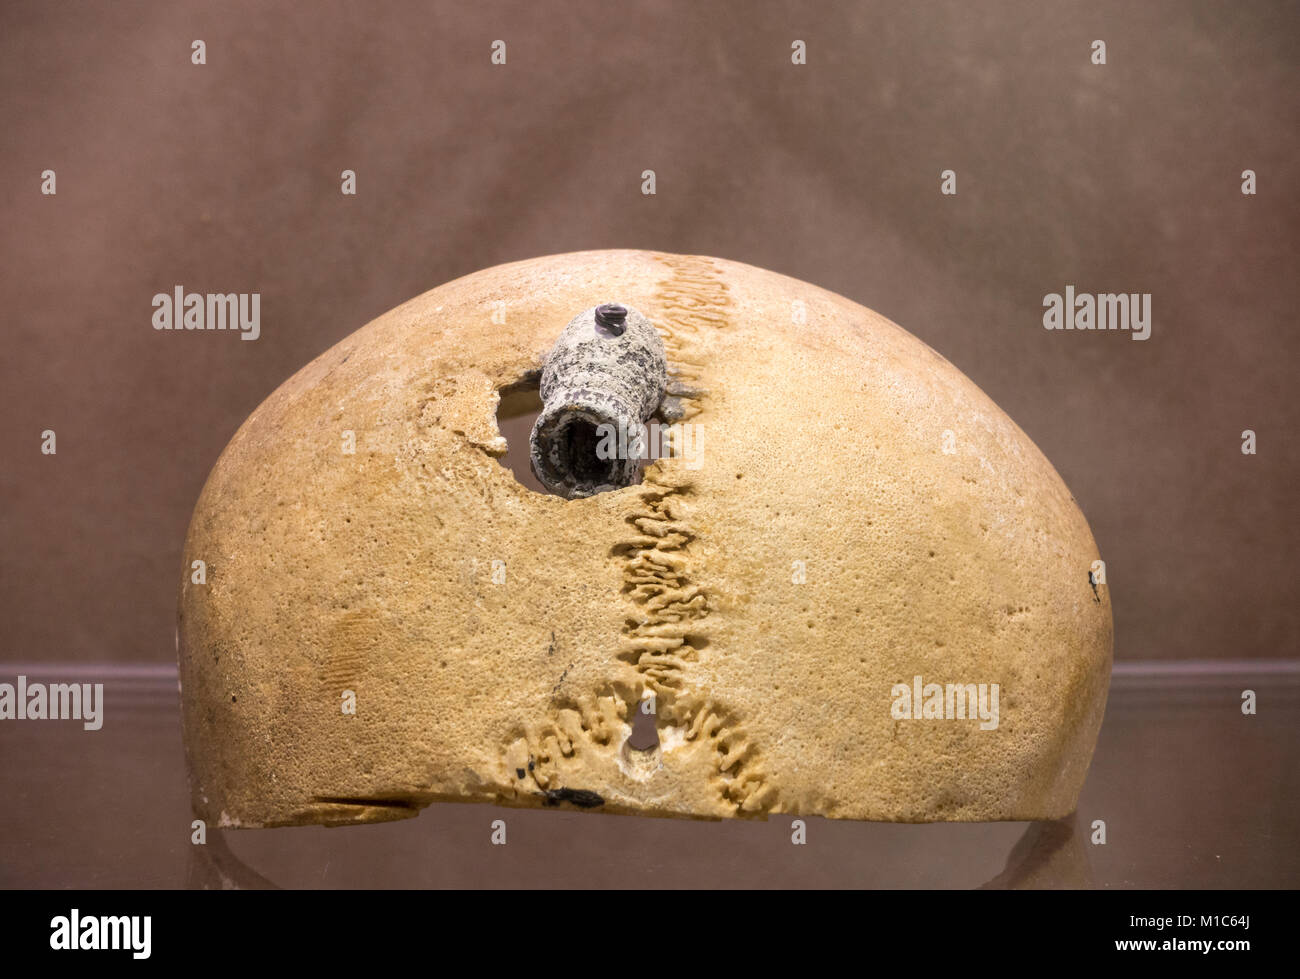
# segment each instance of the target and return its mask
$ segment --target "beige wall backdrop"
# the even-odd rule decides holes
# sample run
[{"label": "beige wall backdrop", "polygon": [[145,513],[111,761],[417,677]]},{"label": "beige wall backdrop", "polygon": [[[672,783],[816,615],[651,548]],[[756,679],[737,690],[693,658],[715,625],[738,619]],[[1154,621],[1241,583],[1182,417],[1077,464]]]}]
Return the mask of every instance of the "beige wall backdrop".
[{"label": "beige wall backdrop", "polygon": [[[0,656],[9,661],[172,660],[175,592],[187,519],[211,464],[243,419],[290,373],[382,311],[447,280],[501,262],[572,250],[623,246],[723,256],[808,280],[882,312],[937,349],[987,391],[1044,450],[1081,503],[1108,564],[1119,659],[1295,657],[1297,648],[1296,411],[1300,16],[1294,3],[947,3],[581,2],[562,3],[5,3],[0,10],[0,188],[3,192],[0,527]],[[153,331],[151,297],[178,284],[197,292],[260,292],[262,337]],[[1153,335],[1053,333],[1041,327],[1043,296],[1072,284],[1081,291],[1152,293]],[[339,194],[341,170],[357,171],[357,196]],[[941,170],[957,172],[958,195],[940,195]],[[1242,170],[1258,172],[1258,195],[1240,193]],[[57,171],[57,196],[39,193],[44,169]],[[1257,431],[1258,455],[1241,454],[1242,430]],[[658,194],[642,196],[640,173],[655,169]],[[43,430],[57,431],[57,456],[40,453]],[[1106,40],[1107,65],[1090,63],[1092,40]],[[793,40],[807,42],[807,65],[790,64]],[[507,41],[507,65],[489,63],[495,39]],[[192,40],[206,42],[207,65],[190,64]]]}]

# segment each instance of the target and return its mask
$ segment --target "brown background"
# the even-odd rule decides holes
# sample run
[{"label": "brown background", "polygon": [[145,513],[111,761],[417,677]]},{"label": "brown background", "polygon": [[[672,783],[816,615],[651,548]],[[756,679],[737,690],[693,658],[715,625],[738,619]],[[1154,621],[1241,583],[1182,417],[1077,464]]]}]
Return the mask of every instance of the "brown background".
[{"label": "brown background", "polygon": [[[1297,368],[1298,7],[1285,3],[958,3],[167,3],[6,3],[0,10],[0,186],[3,190],[0,529],[0,657],[10,661],[171,661],[175,593],[188,514],[218,453],[247,414],[297,368],[384,310],[449,279],[505,261],[587,248],[634,247],[725,256],[808,280],[880,311],[943,353],[1014,417],[1055,464],[1087,514],[1109,570],[1120,659],[1294,657],[1300,617],[1295,599]],[[150,298],[179,284],[198,292],[261,292],[262,338],[153,331]],[[1082,292],[1152,292],[1154,335],[1049,333],[1041,327],[1042,297],[1072,283]],[[943,168],[958,172],[958,197],[938,193]],[[358,172],[357,197],[338,193],[343,168]],[[1258,171],[1259,196],[1239,193],[1244,168]],[[1089,64],[1092,39],[1107,40],[1108,65]],[[57,170],[58,196],[39,194],[44,168]],[[640,195],[640,172],[657,171],[658,196]],[[490,65],[490,43],[508,41],[508,65]],[[808,65],[789,63],[794,38],[808,42]],[[1244,428],[1258,432],[1258,456],[1239,451]],[[57,430],[58,456],[40,454],[45,428]],[[207,65],[190,64],[192,39],[207,41]]]}]

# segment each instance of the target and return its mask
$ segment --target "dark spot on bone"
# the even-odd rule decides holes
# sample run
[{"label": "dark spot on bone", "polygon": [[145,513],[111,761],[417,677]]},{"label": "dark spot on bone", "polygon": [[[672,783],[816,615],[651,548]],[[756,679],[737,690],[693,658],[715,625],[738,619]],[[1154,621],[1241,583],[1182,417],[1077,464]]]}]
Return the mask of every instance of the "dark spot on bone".
[{"label": "dark spot on bone", "polygon": [[600,795],[592,791],[566,788],[547,790],[545,794],[545,805],[552,806],[557,805],[563,802],[568,802],[581,808],[592,808],[603,805],[604,801]]}]

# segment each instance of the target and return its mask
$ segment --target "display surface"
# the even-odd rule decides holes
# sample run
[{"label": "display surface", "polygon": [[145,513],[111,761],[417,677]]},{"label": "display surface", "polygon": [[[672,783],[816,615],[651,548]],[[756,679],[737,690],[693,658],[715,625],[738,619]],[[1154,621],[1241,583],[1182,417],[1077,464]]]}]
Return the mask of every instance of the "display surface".
[{"label": "display surface", "polygon": [[[231,441],[205,485],[187,537],[178,636],[184,726],[196,812],[216,827],[365,822],[401,818],[438,799],[704,817],[791,813],[892,821],[1056,819],[1074,811],[1101,723],[1111,666],[1111,607],[1090,529],[1060,478],[1024,433],[963,375],[920,341],[872,311],[809,284],[722,259],[624,250],[561,255],[495,267],[437,288],[374,321],[304,367],[257,409]],[[647,464],[642,482],[575,500],[528,489],[501,461],[510,449],[496,422],[499,397],[533,386],[564,325],[614,297],[645,315],[664,340],[680,453]],[[652,704],[658,743],[638,747],[631,739],[635,716]]]},{"label": "display surface", "polygon": [[[0,792],[11,804],[0,809],[0,884],[9,887],[530,887],[1037,887],[1156,888],[1290,887],[1300,873],[1300,849],[1289,845],[1300,825],[1300,743],[1291,735],[1300,719],[1300,672],[1247,663],[1241,672],[1225,672],[1206,661],[1140,673],[1117,662],[1096,752],[1074,818],[1056,822],[889,824],[804,817],[807,845],[792,845],[792,817],[711,822],[634,817],[595,819],[585,812],[517,809],[481,804],[429,806],[415,819],[342,828],[296,827],[258,832],[207,830],[206,845],[194,845],[174,667],[138,665],[103,673],[24,666],[33,681],[105,680],[112,721],[91,739],[77,725],[14,726],[12,751],[30,764],[0,766]],[[1243,687],[1267,692],[1270,709],[1244,722],[1234,703]],[[508,824],[508,845],[493,844],[497,821]]]}]

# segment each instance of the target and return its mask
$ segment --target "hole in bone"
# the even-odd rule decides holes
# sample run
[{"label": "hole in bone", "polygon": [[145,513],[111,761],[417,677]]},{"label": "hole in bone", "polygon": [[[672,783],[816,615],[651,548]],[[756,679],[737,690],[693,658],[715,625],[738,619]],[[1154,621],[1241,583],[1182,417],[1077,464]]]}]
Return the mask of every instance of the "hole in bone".
[{"label": "hole in bone", "polygon": [[650,751],[658,747],[660,743],[658,734],[657,717],[654,711],[646,712],[649,702],[644,700],[637,704],[632,725],[632,731],[625,743],[632,749],[643,752]]},{"label": "hole in bone", "polygon": [[507,453],[496,460],[510,471],[518,482],[529,490],[540,493],[546,493],[545,488],[533,473],[530,462],[530,437],[532,429],[542,409],[542,403],[537,382],[522,381],[500,391],[500,399],[497,411],[498,430],[507,441]]},{"label": "hole in bone", "polygon": [[[543,407],[540,395],[540,371],[499,389],[499,401],[496,415],[498,431],[506,440],[507,450],[504,456],[497,457],[496,461],[510,471],[518,483],[531,491],[551,495],[532,470],[530,449],[531,433]],[[589,427],[589,431],[571,431],[566,433],[569,471],[579,474],[594,471],[599,478],[589,480],[598,483],[610,481],[616,460],[601,460],[596,456],[595,425],[578,419],[577,424]],[[659,410],[645,424],[667,428],[669,423]],[[584,446],[590,444],[590,454],[585,461],[575,457],[574,453],[586,454]],[[661,444],[663,451],[650,454],[652,460],[669,453]]]}]

